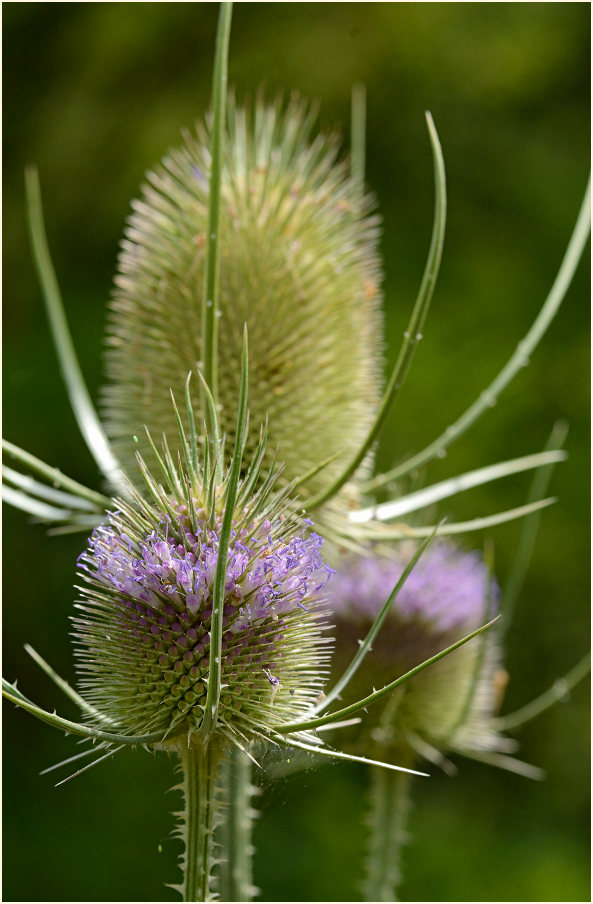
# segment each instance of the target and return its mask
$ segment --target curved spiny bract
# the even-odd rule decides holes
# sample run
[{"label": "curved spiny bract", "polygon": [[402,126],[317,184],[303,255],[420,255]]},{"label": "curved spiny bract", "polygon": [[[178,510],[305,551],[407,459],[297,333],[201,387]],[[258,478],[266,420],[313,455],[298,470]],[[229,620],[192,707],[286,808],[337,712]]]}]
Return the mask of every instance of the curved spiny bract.
[{"label": "curved spiny bract", "polygon": [[[248,458],[259,440],[259,425],[269,416],[268,463],[277,447],[285,481],[300,476],[338,453],[339,457],[300,488],[304,498],[325,488],[353,455],[368,432],[380,393],[381,373],[380,263],[377,248],[379,233],[377,217],[371,214],[372,201],[349,176],[345,162],[337,163],[338,145],[336,137],[310,137],[315,114],[302,102],[293,98],[283,112],[279,104],[239,109],[230,101],[221,194],[218,348],[218,395],[220,427],[232,444],[244,324],[249,332],[251,428],[246,450]],[[124,467],[134,474],[137,465],[130,451],[130,436],[138,435],[142,452],[152,464],[150,451],[143,445],[145,424],[154,435],[177,432],[168,389],[181,398],[188,372],[200,366],[202,350],[201,332],[210,164],[208,125],[201,124],[147,176],[140,200],[135,202],[122,245],[107,335],[107,372],[110,383],[103,392],[103,407],[107,430]],[[198,423],[205,412],[196,408]]]}]

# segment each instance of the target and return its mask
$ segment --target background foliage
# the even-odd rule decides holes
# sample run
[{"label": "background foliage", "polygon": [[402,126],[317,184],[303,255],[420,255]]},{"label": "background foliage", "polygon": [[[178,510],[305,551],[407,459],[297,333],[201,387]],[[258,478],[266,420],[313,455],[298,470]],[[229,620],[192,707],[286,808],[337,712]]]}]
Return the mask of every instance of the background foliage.
[{"label": "background foliage", "polygon": [[[378,455],[383,466],[426,444],[464,409],[500,368],[535,316],[557,270],[581,201],[589,163],[589,5],[580,3],[240,4],[235,8],[229,77],[240,97],[264,84],[269,93],[294,90],[321,100],[321,125],[348,124],[351,83],[364,80],[368,90],[368,182],[379,198],[384,225],[387,361],[393,361],[422,272],[432,218],[432,173],[423,110],[432,110],[447,160],[450,213],[443,268],[422,344]],[[97,486],[98,477],[73,423],[49,338],[25,232],[22,171],[33,160],[40,168],[51,247],[83,368],[94,395],[102,379],[102,328],[123,222],[144,173],[208,105],[217,5],[208,3],[4,3],[4,435],[82,481]],[[463,761],[455,779],[437,773],[417,783],[403,894],[406,900],[584,900],[588,898],[587,693],[582,686],[563,704],[520,731],[521,756],[548,772],[543,785]],[[175,881],[177,845],[168,838],[177,796],[164,794],[174,782],[172,762],[129,751],[57,790],[39,770],[73,753],[73,741],[6,707],[4,728],[4,900],[174,900],[162,881]],[[432,480],[540,449],[556,417],[569,420],[569,461],[554,474],[559,503],[544,516],[539,543],[507,649],[507,711],[525,703],[571,667],[588,647],[588,269],[585,261],[549,335],[497,406],[428,473]],[[256,876],[264,900],[354,900],[361,861],[364,769],[325,766],[285,780],[262,793]],[[23,514],[8,510],[4,519],[4,673],[41,703],[71,712],[21,649],[27,640],[65,676],[74,679],[67,620],[72,610],[74,563],[84,537],[49,538]],[[442,510],[459,519],[523,503],[529,478],[517,478],[461,497]],[[516,523],[494,531],[497,573],[504,584],[520,528]]]}]

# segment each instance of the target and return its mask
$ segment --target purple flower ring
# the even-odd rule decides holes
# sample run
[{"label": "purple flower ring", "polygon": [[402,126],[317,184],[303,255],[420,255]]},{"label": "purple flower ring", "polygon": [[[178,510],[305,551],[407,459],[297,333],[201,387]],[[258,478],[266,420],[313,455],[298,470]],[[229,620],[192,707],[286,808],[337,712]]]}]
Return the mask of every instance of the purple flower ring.
[{"label": "purple flower ring", "polygon": [[[107,523],[95,528],[79,561],[80,574],[85,583],[74,624],[81,686],[91,705],[136,733],[161,729],[175,737],[202,719],[209,674],[213,590],[218,561],[221,519],[209,520],[197,504],[190,516],[184,504],[173,505],[174,517],[156,510],[144,530],[123,511],[109,513]],[[297,519],[271,521],[266,517],[250,521],[243,517],[234,524],[228,549],[223,612],[221,722],[259,725],[287,716],[293,720],[308,710],[320,692],[326,674],[329,638],[324,637],[327,605],[323,592],[331,570],[321,557],[322,539]]]},{"label": "purple flower ring", "polygon": [[[498,708],[504,675],[497,640],[491,629],[412,678],[371,715],[370,732],[359,734],[355,744],[363,744],[368,752],[369,743],[393,750],[394,756],[414,758],[429,751],[455,750],[466,753],[479,750],[506,749],[506,741],[488,725]],[[497,613],[500,591],[479,553],[464,551],[449,541],[438,540],[423,554],[400,589],[365,662],[362,678],[357,674],[348,689],[348,695],[361,696],[407,672],[491,619]],[[415,550],[403,546],[388,557],[373,555],[345,558],[328,588],[337,628],[336,673],[345,667],[396,585]]]}]

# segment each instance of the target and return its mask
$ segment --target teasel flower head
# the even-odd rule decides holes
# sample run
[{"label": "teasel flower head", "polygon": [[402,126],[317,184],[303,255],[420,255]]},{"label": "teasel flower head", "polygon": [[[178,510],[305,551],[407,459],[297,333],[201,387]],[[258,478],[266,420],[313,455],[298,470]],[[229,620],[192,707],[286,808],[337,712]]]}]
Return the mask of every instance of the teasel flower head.
[{"label": "teasel flower head", "polygon": [[[466,754],[513,749],[511,742],[497,733],[490,724],[496,715],[506,680],[496,633],[491,631],[437,662],[409,680],[378,714],[369,732],[357,740],[368,749],[390,749],[409,759],[421,755],[440,761],[442,752],[454,751]],[[365,663],[364,680],[379,687],[394,674],[403,674],[496,615],[499,598],[498,587],[481,556],[475,552],[465,552],[450,542],[439,540],[423,554],[399,590]],[[331,603],[340,641],[336,653],[336,665],[355,650],[356,642],[375,619],[402,576],[413,548],[403,544],[388,557],[379,555],[351,557],[343,562],[330,586]]]},{"label": "teasel flower head", "polygon": [[[304,498],[328,485],[366,437],[381,390],[381,271],[378,253],[378,221],[359,181],[349,175],[346,161],[339,162],[336,136],[312,136],[314,110],[294,97],[284,108],[281,103],[236,107],[231,97],[227,107],[225,149],[220,175],[220,272],[218,285],[217,324],[221,366],[214,391],[222,433],[232,440],[240,375],[239,364],[244,323],[249,328],[252,429],[247,438],[246,455],[248,459],[258,443],[258,425],[268,418],[270,427],[267,464],[276,450],[284,468],[282,480],[287,482],[339,454],[342,458],[311,476],[301,489]],[[200,367],[204,356],[203,323],[204,294],[212,156],[211,124],[209,120],[183,135],[182,146],[171,151],[148,177],[130,218],[121,247],[107,334],[107,372],[110,383],[103,392],[106,429],[123,469],[137,474],[135,458],[130,453],[130,436],[143,434],[144,424],[156,435],[162,431],[170,436],[177,430],[168,400],[169,389],[180,395],[188,371]],[[152,467],[151,449],[140,447]]]},{"label": "teasel flower head", "polygon": [[[249,488],[258,476],[254,468],[239,491],[226,527],[228,544],[224,542],[226,508],[229,504],[229,474],[216,486],[216,474],[190,465],[190,473],[176,466],[165,448],[163,484],[155,481],[140,456],[138,460],[149,494],[131,488],[129,501],[119,500],[104,524],[95,528],[78,562],[84,583],[74,627],[81,692],[92,708],[128,734],[137,736],[162,731],[162,746],[176,746],[201,728],[208,705],[208,687],[214,673],[216,582],[223,573],[221,638],[219,663],[220,697],[214,731],[241,744],[266,736],[268,724],[296,721],[311,710],[326,678],[329,652],[324,588],[331,570],[321,559],[322,540],[286,501],[286,494],[274,494],[274,473],[251,495]],[[226,558],[226,569],[219,571],[220,558]]]}]

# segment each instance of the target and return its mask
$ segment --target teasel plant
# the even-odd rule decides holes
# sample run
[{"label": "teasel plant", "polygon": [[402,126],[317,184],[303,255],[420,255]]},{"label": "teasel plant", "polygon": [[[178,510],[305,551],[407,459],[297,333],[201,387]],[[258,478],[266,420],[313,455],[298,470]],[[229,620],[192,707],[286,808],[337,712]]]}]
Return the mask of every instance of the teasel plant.
[{"label": "teasel plant", "polygon": [[[423,658],[450,636],[498,613],[502,620],[480,643],[466,647],[408,683],[373,713],[360,729],[342,740],[346,749],[412,765],[428,762],[453,776],[458,770],[450,755],[461,756],[532,779],[544,779],[542,770],[513,756],[519,744],[504,732],[517,729],[568,696],[571,690],[591,672],[589,652],[563,678],[557,679],[549,689],[515,712],[500,714],[509,675],[504,667],[504,642],[528,567],[540,519],[539,512],[526,517],[507,584],[502,592],[493,575],[493,546],[488,544],[485,556],[467,551],[451,540],[436,541],[409,575],[405,564],[415,546],[406,551],[404,543],[388,557],[369,549],[362,555],[345,556],[329,591],[339,644],[333,663],[335,671],[351,656],[353,666],[360,658],[357,646],[368,629],[373,652],[365,671],[365,679],[381,685],[384,669],[404,670],[407,657]],[[367,805],[365,869],[361,889],[366,901],[397,901],[406,874],[403,866],[405,845],[410,842],[409,815],[413,798],[410,776],[389,777],[372,768]],[[532,501],[547,491],[553,465],[537,472],[529,495]],[[563,445],[567,425],[558,423],[548,442],[553,448]],[[354,678],[341,698],[347,702],[359,682]],[[340,689],[339,681],[327,697],[327,704]]]},{"label": "teasel plant", "polygon": [[[250,711],[233,724],[221,715],[237,703],[218,679],[200,671],[200,691],[180,685],[169,701],[171,724],[149,733],[153,721],[129,725],[131,685],[117,678],[117,692],[107,690],[122,651],[119,600],[122,579],[138,582],[141,594],[155,591],[135,579],[140,557],[192,617],[205,611],[189,600],[185,567],[174,582],[167,568],[176,558],[162,545],[175,538],[177,554],[194,567],[199,559],[192,541],[208,522],[220,551],[244,530],[254,539],[267,521],[273,529],[263,559],[295,543],[304,553],[304,568],[313,564],[308,514],[331,548],[433,537],[437,525],[402,525],[400,519],[483,482],[562,460],[562,452],[552,451],[488,467],[378,505],[370,495],[382,484],[369,478],[373,446],[406,375],[426,317],[441,257],[446,203],[442,157],[435,128],[428,118],[436,181],[434,231],[425,274],[398,362],[382,395],[377,364],[381,333],[377,225],[363,191],[362,141],[356,128],[351,172],[333,164],[337,151],[331,142],[301,139],[310,112],[295,101],[284,113],[259,101],[250,112],[231,106],[226,136],[226,67],[231,6],[223,6],[215,67],[212,121],[162,163],[135,206],[122,249],[109,329],[108,371],[112,381],[104,394],[104,425],[95,413],[76,362],[46,246],[36,175],[28,172],[28,193],[34,251],[63,372],[77,419],[106,481],[106,496],[81,487],[18,448],[5,443],[5,455],[36,477],[6,470],[7,499],[60,531],[95,528],[81,562],[85,615],[76,622],[78,661],[94,651],[99,622],[118,621],[103,671],[84,670],[88,699],[53,677],[89,718],[90,724],[70,722],[42,711],[11,684],[4,691],[12,702],[59,727],[102,743],[101,758],[128,744],[173,748],[188,737],[187,712],[174,701],[187,692],[205,715],[195,731],[211,765],[192,772],[186,759],[184,789],[187,807],[180,826],[187,844],[182,892],[187,900],[209,898],[215,854],[210,845],[217,819],[216,804],[225,803],[227,817],[213,838],[234,837],[239,862],[219,865],[220,892],[227,900],[249,899],[249,763],[257,744],[290,744],[338,757],[338,751],[320,746],[316,731],[351,718],[411,677],[405,675],[343,710],[322,716],[317,699],[325,668],[323,639],[315,629],[304,671],[317,670],[303,702],[293,676],[281,680],[273,657],[261,663],[259,708],[271,719],[248,727]],[[289,344],[271,362],[268,343],[275,310],[290,311],[290,293],[265,295],[257,281],[263,256],[288,221],[292,228],[286,258],[302,287],[302,318],[294,335],[309,348],[318,329],[306,334],[314,313],[336,323],[340,358],[332,360],[333,342],[314,346],[304,393],[301,372],[292,375]],[[409,472],[437,456],[491,406],[537,344],[563,298],[587,236],[587,214],[583,210],[557,280],[533,328],[493,384],[444,436],[411,462]],[[248,617],[228,610],[224,556],[218,556],[210,616],[208,669],[225,642],[223,619]],[[470,522],[439,526],[444,535],[490,526],[540,510],[546,500]],[[159,601],[142,599],[142,629],[170,634],[177,616]],[[320,373],[328,394],[316,425],[311,415]],[[321,601],[314,596],[290,612],[315,621]],[[193,402],[186,384],[191,369],[202,373],[199,403]],[[322,270],[329,265],[332,278],[346,270],[351,296]],[[312,209],[320,216],[319,236],[306,235]],[[263,498],[284,518],[279,528],[269,516]],[[317,269],[313,259],[323,239],[329,243]],[[257,255],[249,241],[263,222]],[[313,422],[312,439],[322,439],[313,450],[305,433]],[[325,421],[336,418],[337,429],[324,434]],[[439,660],[465,637],[430,657]],[[284,722],[275,722],[286,696],[287,707]],[[256,289],[255,302],[245,290],[251,277]],[[183,361],[173,376],[170,353]],[[154,438],[164,433],[167,443],[160,452]],[[384,481],[406,477],[405,466]],[[170,393],[187,401],[178,410]],[[238,512],[232,497],[240,498],[246,510]],[[171,658],[171,652],[154,648],[151,653]],[[415,563],[426,548],[421,546],[411,558]],[[185,228],[193,242],[187,254]],[[48,674],[51,667],[32,653]],[[298,215],[306,212],[300,236]],[[143,354],[155,365],[147,372]],[[246,417],[248,383],[251,418]],[[254,617],[260,627],[269,615]],[[340,344],[355,337],[355,347]]]}]

